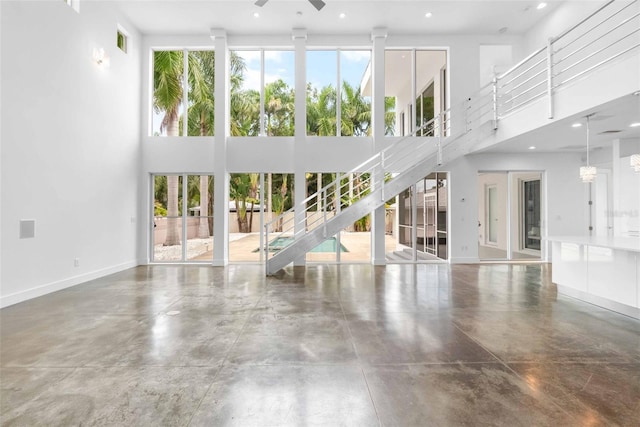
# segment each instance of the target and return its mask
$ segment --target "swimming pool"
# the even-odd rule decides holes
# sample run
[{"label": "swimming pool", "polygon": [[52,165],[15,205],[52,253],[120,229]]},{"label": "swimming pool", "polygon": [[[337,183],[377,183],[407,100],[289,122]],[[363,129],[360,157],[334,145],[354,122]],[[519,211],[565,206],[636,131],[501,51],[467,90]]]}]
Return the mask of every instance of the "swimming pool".
[{"label": "swimming pool", "polygon": [[[336,252],[337,241],[335,237],[332,237],[327,239],[318,245],[309,252],[319,253],[320,252]],[[293,237],[278,237],[269,242],[269,251],[274,252],[278,251],[289,245],[294,239]],[[340,244],[340,252],[349,252],[344,245]],[[258,252],[260,248],[256,248],[253,252]]]}]

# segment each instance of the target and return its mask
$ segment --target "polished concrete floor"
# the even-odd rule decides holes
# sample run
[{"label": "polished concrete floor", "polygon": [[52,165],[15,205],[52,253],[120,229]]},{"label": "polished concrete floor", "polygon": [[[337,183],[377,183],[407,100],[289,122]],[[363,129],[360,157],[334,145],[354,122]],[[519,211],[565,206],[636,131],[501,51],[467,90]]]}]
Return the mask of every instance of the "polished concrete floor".
[{"label": "polished concrete floor", "polygon": [[151,266],[139,267],[1,310],[0,424],[4,426],[70,425],[185,426],[375,425],[422,426],[558,426],[640,426],[640,322],[557,294],[547,265],[461,265],[431,264],[376,267],[365,265],[323,265],[289,269],[277,277],[265,278],[259,266],[236,265],[223,268],[200,266]]}]

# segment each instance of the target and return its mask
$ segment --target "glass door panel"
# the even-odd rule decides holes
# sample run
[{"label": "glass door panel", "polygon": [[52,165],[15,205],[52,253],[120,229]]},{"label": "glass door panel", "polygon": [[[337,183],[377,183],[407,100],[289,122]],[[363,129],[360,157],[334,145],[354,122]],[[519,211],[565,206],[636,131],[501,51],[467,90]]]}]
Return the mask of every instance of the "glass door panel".
[{"label": "glass door panel", "polygon": [[541,237],[540,230],[540,180],[523,181],[523,205],[522,207],[524,216],[522,229],[524,234],[522,237],[525,249],[540,250]]},{"label": "glass door panel", "polygon": [[154,199],[153,226],[153,233],[152,242],[153,248],[152,257],[152,261],[157,262],[169,262],[182,260],[182,220],[181,211],[182,187],[183,177],[179,175],[155,175],[153,178],[153,195]]},{"label": "glass door panel", "polygon": [[213,175],[196,175],[176,174],[174,175],[152,175],[153,229],[151,239],[152,248],[151,255],[151,262],[211,262],[213,258]]},{"label": "glass door panel", "polygon": [[497,187],[493,186],[487,187],[487,219],[486,219],[488,227],[488,243],[497,244],[498,238],[498,205],[497,207],[498,199],[498,192]]}]

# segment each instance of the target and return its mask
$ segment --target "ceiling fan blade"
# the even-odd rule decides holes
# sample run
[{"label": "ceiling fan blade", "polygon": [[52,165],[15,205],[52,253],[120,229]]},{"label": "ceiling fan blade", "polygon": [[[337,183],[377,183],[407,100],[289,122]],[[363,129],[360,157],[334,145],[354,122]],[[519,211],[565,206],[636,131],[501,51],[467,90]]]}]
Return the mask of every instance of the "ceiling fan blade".
[{"label": "ceiling fan blade", "polygon": [[255,5],[261,7],[265,5],[268,0],[257,0],[255,3]]},{"label": "ceiling fan blade", "polygon": [[309,0],[310,3],[319,11],[325,6],[325,2],[322,0]]}]

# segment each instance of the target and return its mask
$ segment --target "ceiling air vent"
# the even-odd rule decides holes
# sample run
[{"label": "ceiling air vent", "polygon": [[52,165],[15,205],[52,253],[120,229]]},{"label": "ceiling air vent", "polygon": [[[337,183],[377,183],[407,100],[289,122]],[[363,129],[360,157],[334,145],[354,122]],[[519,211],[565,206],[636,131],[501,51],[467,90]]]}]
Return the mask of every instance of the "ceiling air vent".
[{"label": "ceiling air vent", "polygon": [[559,150],[576,150],[583,149],[586,147],[583,145],[566,145],[568,146],[559,147]]},{"label": "ceiling air vent", "polygon": [[599,135],[613,134],[622,132],[622,130],[609,130],[601,132],[600,131]]}]

